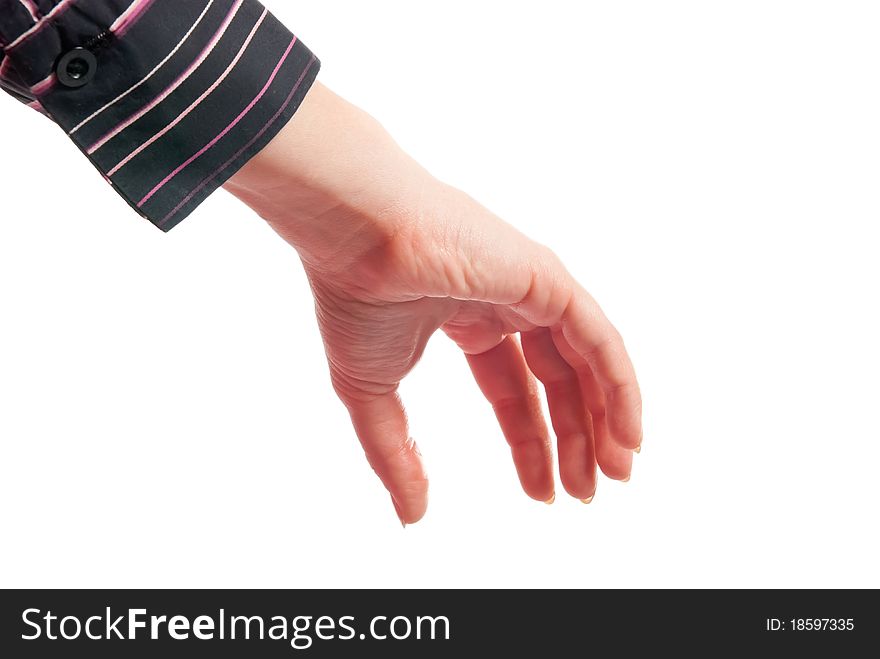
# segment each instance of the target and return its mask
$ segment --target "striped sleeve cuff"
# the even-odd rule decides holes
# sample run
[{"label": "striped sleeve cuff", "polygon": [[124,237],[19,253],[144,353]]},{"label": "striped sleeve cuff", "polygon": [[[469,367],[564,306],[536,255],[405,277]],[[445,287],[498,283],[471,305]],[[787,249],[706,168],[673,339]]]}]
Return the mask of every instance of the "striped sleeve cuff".
[{"label": "striped sleeve cuff", "polygon": [[180,222],[272,139],[295,112],[315,78],[321,64],[311,52],[256,0],[0,0],[0,7],[16,20],[4,20],[0,33],[5,55],[0,73],[7,90],[55,120],[132,208],[165,232]]}]

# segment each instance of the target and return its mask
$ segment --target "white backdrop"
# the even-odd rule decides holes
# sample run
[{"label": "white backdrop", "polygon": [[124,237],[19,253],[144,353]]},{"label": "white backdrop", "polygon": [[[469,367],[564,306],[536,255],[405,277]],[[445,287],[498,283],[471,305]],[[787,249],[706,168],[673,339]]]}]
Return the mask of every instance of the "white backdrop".
[{"label": "white backdrop", "polygon": [[747,1],[727,2],[391,2],[266,2],[323,59],[322,82],[370,111],[435,174],[465,189],[525,232],[555,248],[622,331],[639,373],[645,401],[645,442],[630,484],[602,481],[592,506],[562,496],[549,508],[522,495],[503,438],[455,346],[438,335],[401,391],[432,478],[432,503],[424,521],[402,531],[387,495],[369,468],[330,386],[306,282],[293,251],[236,200],[221,191],[166,236],[129,210],[58,129],[14,100],[0,99],[0,214],[0,586],[405,587],[880,586],[877,533],[880,389],[878,223],[880,219],[880,7],[874,2]]}]

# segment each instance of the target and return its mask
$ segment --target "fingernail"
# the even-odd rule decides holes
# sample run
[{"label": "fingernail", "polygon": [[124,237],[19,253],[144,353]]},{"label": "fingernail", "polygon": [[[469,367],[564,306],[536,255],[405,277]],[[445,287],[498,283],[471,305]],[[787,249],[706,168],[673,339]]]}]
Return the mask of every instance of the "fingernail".
[{"label": "fingernail", "polygon": [[544,502],[545,504],[550,505],[554,503],[555,499],[555,492],[549,499]]},{"label": "fingernail", "polygon": [[581,499],[581,502],[584,504],[590,504],[592,501],[594,497],[594,495],[585,499]]},{"label": "fingernail", "polygon": [[627,476],[627,477],[623,479],[622,478],[620,482],[625,483],[629,482],[631,477],[632,476]]},{"label": "fingernail", "polygon": [[640,454],[641,450],[641,444],[640,444],[634,449],[634,453],[639,454]]},{"label": "fingernail", "polygon": [[401,520],[402,529],[403,528],[405,529],[407,525],[406,524],[406,523]]}]

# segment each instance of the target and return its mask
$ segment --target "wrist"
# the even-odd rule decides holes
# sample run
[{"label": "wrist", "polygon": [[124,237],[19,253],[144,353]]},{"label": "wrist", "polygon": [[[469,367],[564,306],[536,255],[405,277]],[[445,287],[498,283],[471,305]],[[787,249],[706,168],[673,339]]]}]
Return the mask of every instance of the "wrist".
[{"label": "wrist", "polygon": [[294,117],[270,143],[227,182],[225,187],[260,215],[286,240],[294,246],[307,264],[319,268],[342,268],[379,245],[387,244],[398,232],[402,221],[415,207],[426,186],[437,185],[436,181],[401,150],[375,120],[316,82]]}]

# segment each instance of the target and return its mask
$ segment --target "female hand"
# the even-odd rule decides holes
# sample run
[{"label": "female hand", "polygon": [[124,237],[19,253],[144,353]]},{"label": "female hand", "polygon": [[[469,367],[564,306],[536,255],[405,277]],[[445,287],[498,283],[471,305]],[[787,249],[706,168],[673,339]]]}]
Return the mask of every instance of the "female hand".
[{"label": "female hand", "polygon": [[405,154],[371,118],[316,83],[287,127],[225,185],[261,215],[300,253],[315,297],[317,314],[335,390],[347,408],[370,464],[388,489],[403,524],[416,522],[426,513],[428,485],[421,456],[409,433],[397,386],[418,361],[428,340],[439,328],[461,347],[479,386],[492,405],[508,444],[524,491],[532,498],[550,503],[555,496],[551,445],[532,373],[543,383],[555,434],[562,485],[570,495],[589,503],[596,491],[597,465],[611,479],[628,480],[634,453],[641,445],[641,399],[633,368],[619,335],[594,301],[550,250],[530,240],[462,193],[437,181]]}]

